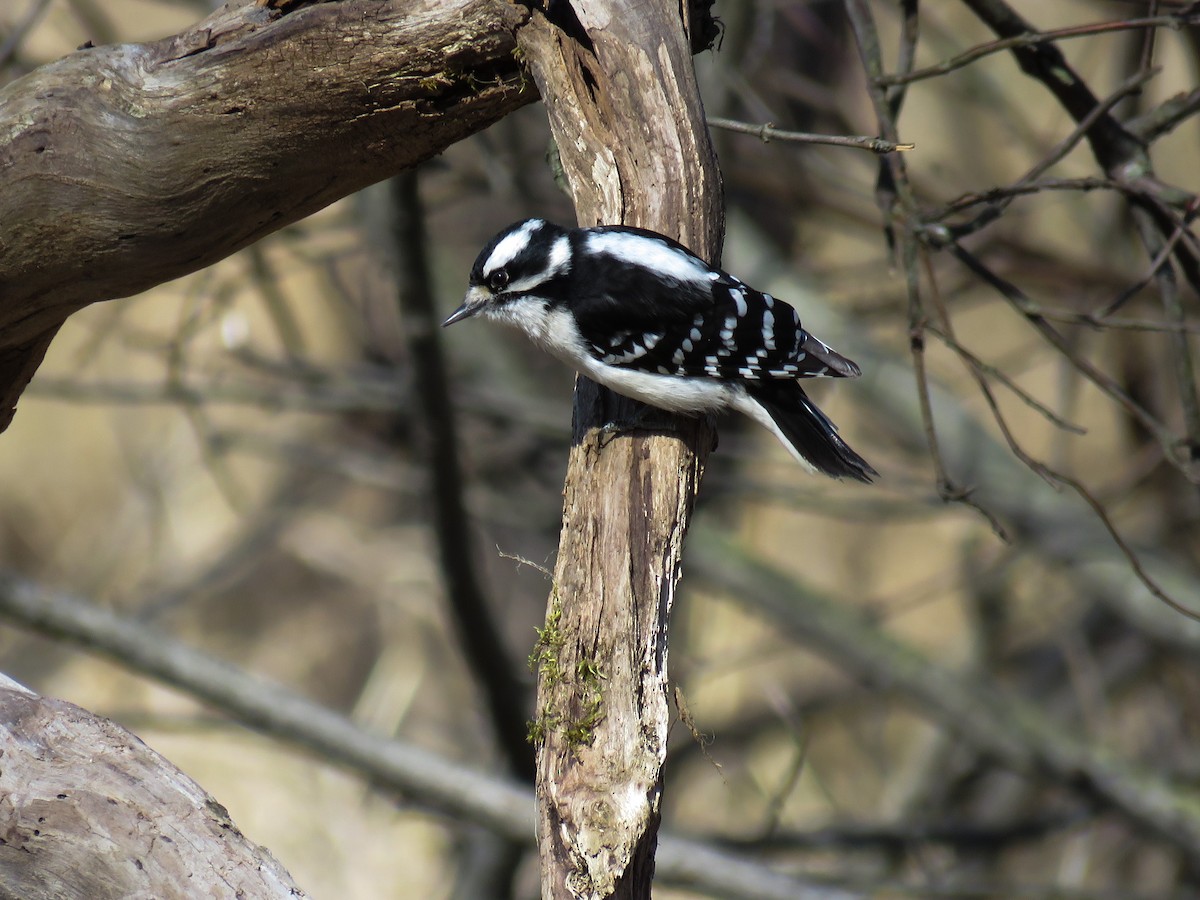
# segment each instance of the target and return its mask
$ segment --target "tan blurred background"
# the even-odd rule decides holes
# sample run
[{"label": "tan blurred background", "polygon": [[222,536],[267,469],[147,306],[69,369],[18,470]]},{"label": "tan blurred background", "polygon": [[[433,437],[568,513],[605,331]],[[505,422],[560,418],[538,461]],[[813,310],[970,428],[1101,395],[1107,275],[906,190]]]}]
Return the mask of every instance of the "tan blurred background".
[{"label": "tan blurred background", "polygon": [[[0,568],[132,616],[349,714],[362,725],[495,772],[503,767],[444,605],[408,355],[391,277],[388,192],[377,188],[338,204],[211,268],[144,294],[85,310],[65,326],[0,443]],[[817,333],[864,365],[864,381],[817,385],[813,395],[884,477],[872,488],[819,481],[800,472],[764,432],[726,421],[704,488],[698,523],[870,619],[941,665],[1023,696],[1069,731],[1171,777],[1195,778],[1200,683],[1193,654],[1160,643],[1099,607],[1090,589],[1019,527],[1006,544],[977,510],[940,500],[927,446],[869,384],[888,360],[915,405],[904,282],[888,254],[873,193],[878,161],[870,154],[715,132],[731,208],[726,267],[794,302]],[[711,738],[704,755],[681,726],[667,786],[665,827],[740,844],[799,870],[912,895],[978,888],[971,896],[1077,896],[1185,896],[1196,884],[1177,849],[1057,782],[1029,780],[992,765],[907,698],[799,642],[766,613],[687,571],[675,619],[670,664],[698,729]],[[188,698],[79,651],[7,626],[0,628],[0,671],[121,722],[195,778],[317,898],[459,897],[477,833],[231,722]],[[923,274],[951,315],[959,343],[1086,434],[1066,432],[994,380],[1003,417],[1025,451],[1088,487],[1132,546],[1165,555],[1191,577],[1178,599],[1196,605],[1197,491],[1113,401],[1087,382],[1000,297],[945,253]],[[446,333],[480,572],[516,660],[530,652],[548,593],[543,576],[502,553],[548,565],[554,552],[570,422],[570,373],[478,323]],[[697,57],[709,113],[800,130],[875,134],[875,121],[840,2],[718,2],[726,27],[722,49]],[[1002,53],[910,88],[900,126],[917,195],[930,208],[1016,180],[1074,128],[1057,103]],[[458,302],[474,254],[498,227],[530,214],[571,219],[544,161],[549,133],[534,106],[425,164],[419,175],[438,305],[447,314]],[[968,241],[975,254],[1048,308],[1079,311],[1102,307],[1149,269],[1115,193],[1054,191],[1016,201],[998,223]],[[166,37],[208,13],[207,3],[52,0],[0,71],[1,84],[82,44]],[[1074,347],[1180,432],[1185,428],[1161,333],[1062,327]],[[1069,59],[1101,97],[1129,75],[1142,45],[1136,32],[1062,42]],[[992,37],[958,2],[923,4],[918,65],[932,64]],[[1161,30],[1154,54],[1163,71],[1118,113],[1150,108],[1197,83],[1195,33]],[[957,354],[929,338],[929,380],[999,448],[1003,444],[987,403]],[[1011,0],[1042,30],[1144,14],[1141,3]],[[1153,145],[1157,175],[1186,190],[1200,190],[1195,121]],[[915,821],[979,826],[981,841],[887,839]],[[889,65],[899,40],[896,3],[873,2]],[[1051,171],[1064,179],[1098,174],[1085,145]],[[1065,490],[1063,530],[1096,520],[1089,506]],[[39,4],[12,0],[0,6],[0,39]],[[1121,313],[1150,320],[1161,314],[1152,286]],[[535,868],[525,861],[511,896],[535,896]]]}]

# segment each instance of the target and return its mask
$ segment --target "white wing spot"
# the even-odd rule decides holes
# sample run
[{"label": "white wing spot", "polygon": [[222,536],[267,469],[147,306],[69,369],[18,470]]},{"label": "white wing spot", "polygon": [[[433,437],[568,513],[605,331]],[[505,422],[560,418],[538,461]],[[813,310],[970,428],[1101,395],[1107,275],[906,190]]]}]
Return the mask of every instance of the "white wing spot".
[{"label": "white wing spot", "polygon": [[770,310],[774,308],[775,299],[769,294],[764,293],[763,296],[764,303],[767,309]]},{"label": "white wing spot", "polygon": [[697,328],[693,327],[690,333],[689,337],[691,341],[697,341],[701,340],[702,336],[701,331]]},{"label": "white wing spot", "polygon": [[748,306],[746,302],[745,292],[739,289],[731,291],[731,295],[735,303],[738,317],[743,317],[747,315],[748,311]]},{"label": "white wing spot", "polygon": [[646,347],[641,344],[635,342],[628,350],[620,354],[608,354],[603,357],[603,362],[610,364],[618,364],[635,360],[643,356],[648,352]]},{"label": "white wing spot", "polygon": [[688,339],[684,339],[681,344],[682,352],[686,353],[690,353],[693,351],[694,347],[692,340]]}]

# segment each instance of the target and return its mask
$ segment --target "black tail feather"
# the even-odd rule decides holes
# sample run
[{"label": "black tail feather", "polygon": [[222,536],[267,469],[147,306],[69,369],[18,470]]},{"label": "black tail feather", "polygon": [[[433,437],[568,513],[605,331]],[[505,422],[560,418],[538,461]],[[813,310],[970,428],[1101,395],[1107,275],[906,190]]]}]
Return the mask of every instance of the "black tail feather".
[{"label": "black tail feather", "polygon": [[835,478],[850,478],[869,484],[879,474],[838,435],[836,426],[809,398],[797,382],[788,380],[746,383],[747,394],[762,406],[786,439],[800,456],[820,472]]}]

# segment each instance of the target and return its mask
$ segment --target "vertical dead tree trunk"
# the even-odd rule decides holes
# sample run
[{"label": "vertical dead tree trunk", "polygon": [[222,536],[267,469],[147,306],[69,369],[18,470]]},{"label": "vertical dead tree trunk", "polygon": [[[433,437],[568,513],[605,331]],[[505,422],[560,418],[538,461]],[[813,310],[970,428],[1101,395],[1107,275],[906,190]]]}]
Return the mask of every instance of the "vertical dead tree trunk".
[{"label": "vertical dead tree trunk", "polygon": [[[649,897],[662,787],[661,772],[671,714],[667,690],[667,619],[680,572],[680,553],[712,432],[703,421],[660,418],[652,431],[645,420],[615,438],[596,429],[608,423],[628,423],[641,407],[580,378],[576,391],[574,437],[565,489],[564,519],[546,624],[535,655],[539,668],[538,704],[533,730],[538,743],[539,838],[544,898]],[[720,179],[695,82],[685,5],[672,0],[595,0],[586,4],[553,3],[523,19],[516,36],[546,106],[580,224],[621,223],[651,228],[672,236],[710,260],[718,256],[724,223]]]}]

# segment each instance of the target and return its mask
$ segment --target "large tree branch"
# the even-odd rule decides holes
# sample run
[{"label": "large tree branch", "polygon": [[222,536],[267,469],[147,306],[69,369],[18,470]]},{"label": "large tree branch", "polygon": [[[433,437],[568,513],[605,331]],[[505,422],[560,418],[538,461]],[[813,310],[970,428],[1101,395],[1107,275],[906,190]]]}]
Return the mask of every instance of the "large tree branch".
[{"label": "large tree branch", "polygon": [[158,42],[85,48],[0,89],[0,430],[7,426],[18,397],[65,317],[92,302],[127,296],[204,267],[371,183],[396,174],[537,98],[514,55],[515,43],[494,0],[334,0],[283,12],[244,2],[231,4],[179,35]]},{"label": "large tree branch", "polygon": [[191,896],[251,896],[268,900],[306,897],[269,852],[243,837],[223,807],[195,782],[123,728],[64,701],[40,697],[0,675],[0,745],[4,763],[0,771],[0,896],[39,900],[69,896],[104,898],[143,896],[179,896],[185,884]]}]

